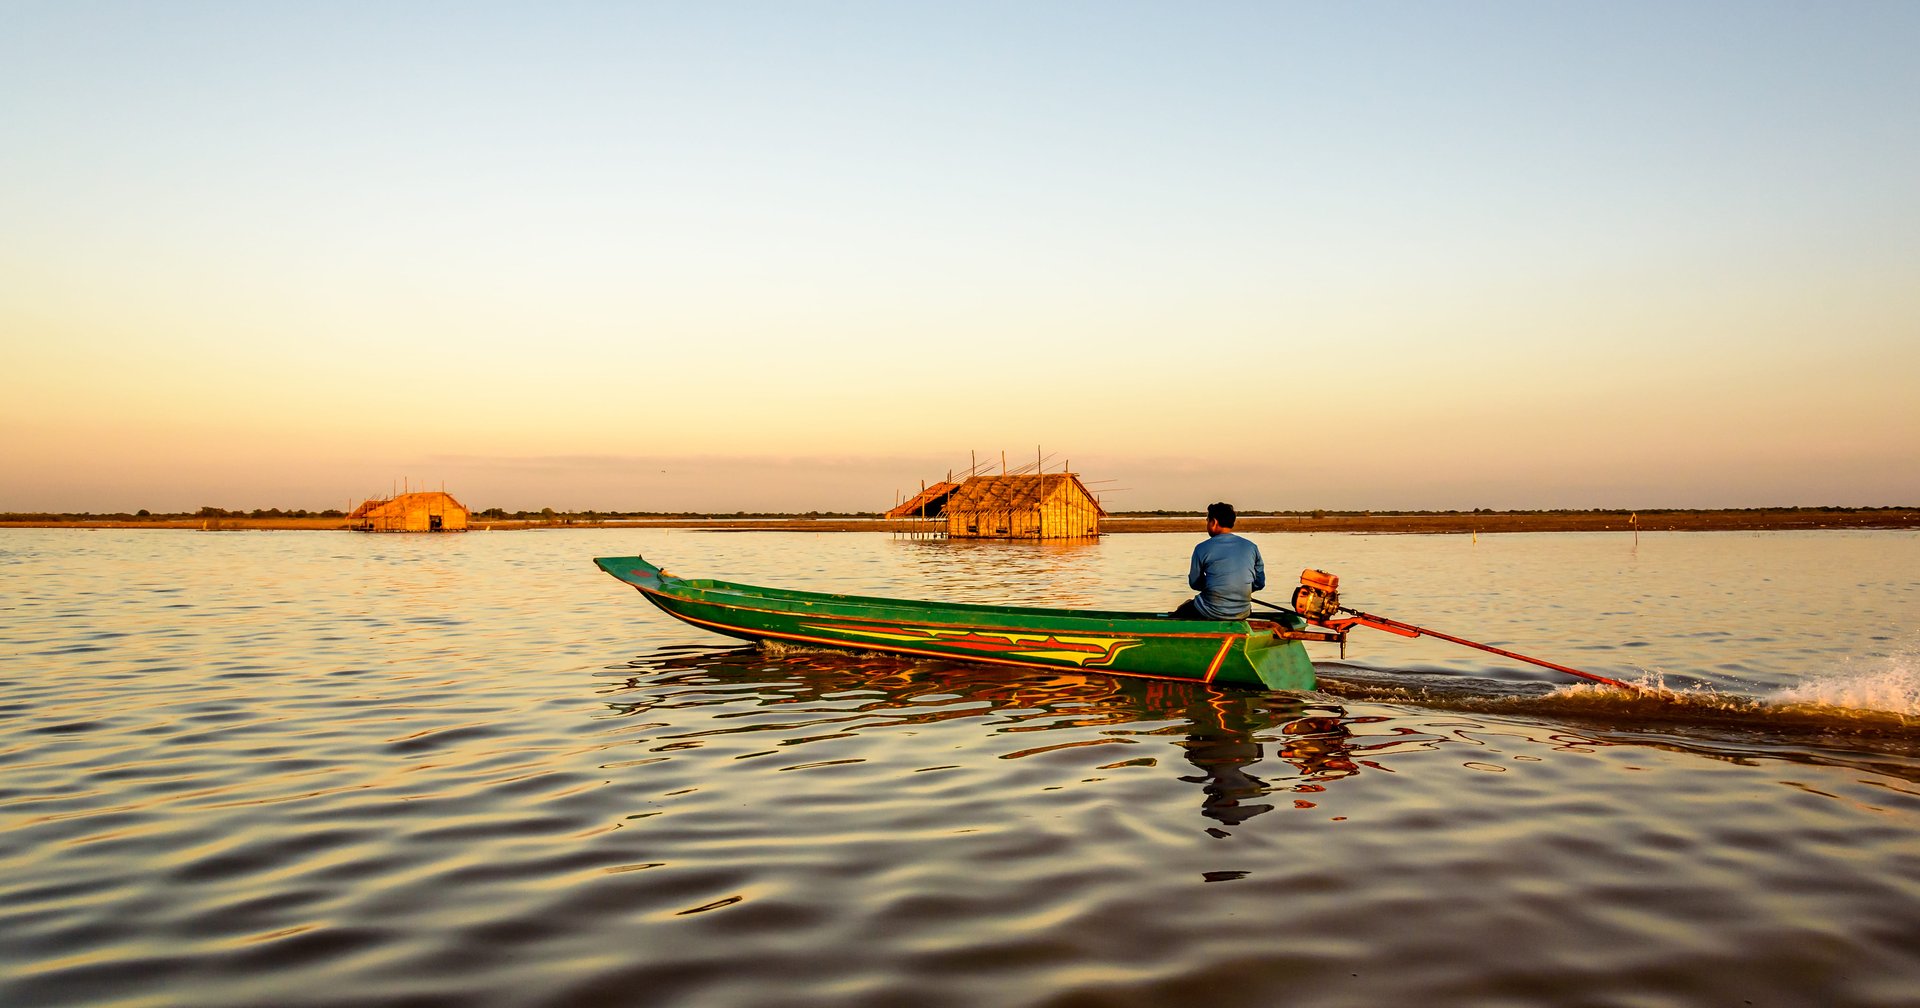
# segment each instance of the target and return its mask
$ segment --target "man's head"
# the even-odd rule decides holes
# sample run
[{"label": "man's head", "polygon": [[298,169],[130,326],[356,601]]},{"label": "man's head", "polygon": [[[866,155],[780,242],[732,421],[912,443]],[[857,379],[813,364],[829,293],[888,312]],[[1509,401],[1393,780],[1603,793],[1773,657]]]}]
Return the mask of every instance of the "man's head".
[{"label": "man's head", "polygon": [[1222,530],[1231,530],[1238,518],[1232,505],[1224,502],[1216,502],[1207,507],[1207,516],[1209,531]]}]

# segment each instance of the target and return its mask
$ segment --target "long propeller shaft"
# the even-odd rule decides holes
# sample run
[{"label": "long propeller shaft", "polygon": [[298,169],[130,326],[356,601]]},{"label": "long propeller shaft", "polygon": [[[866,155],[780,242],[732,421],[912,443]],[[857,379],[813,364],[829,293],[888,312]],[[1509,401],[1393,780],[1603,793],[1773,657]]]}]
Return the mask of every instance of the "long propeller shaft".
[{"label": "long propeller shaft", "polygon": [[[1364,626],[1411,638],[1423,636],[1431,637],[1557,671],[1580,678],[1632,692],[1645,692],[1644,688],[1621,681],[1519,653],[1397,620],[1342,607],[1337,611],[1348,615],[1344,618],[1311,621],[1343,634],[1354,626]],[[1289,610],[1257,599],[1255,601],[1274,609]]]},{"label": "long propeller shaft", "polygon": [[1341,610],[1352,615],[1352,619],[1327,621],[1329,628],[1346,629],[1338,624],[1371,626],[1406,636],[1428,636],[1550,669],[1584,679],[1629,691],[1640,691],[1641,688],[1621,681],[1508,650],[1400,621],[1348,609]]}]

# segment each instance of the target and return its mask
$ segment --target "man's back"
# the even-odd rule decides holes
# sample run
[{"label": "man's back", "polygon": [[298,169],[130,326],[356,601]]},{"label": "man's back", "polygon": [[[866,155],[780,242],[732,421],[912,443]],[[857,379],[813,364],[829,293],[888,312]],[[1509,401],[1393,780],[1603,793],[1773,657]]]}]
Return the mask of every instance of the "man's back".
[{"label": "man's back", "polygon": [[1244,619],[1251,614],[1251,593],[1265,588],[1264,563],[1257,546],[1250,541],[1230,532],[1223,531],[1198,544],[1194,549],[1190,565],[1189,586],[1200,593],[1192,603],[1206,618],[1226,620]]}]

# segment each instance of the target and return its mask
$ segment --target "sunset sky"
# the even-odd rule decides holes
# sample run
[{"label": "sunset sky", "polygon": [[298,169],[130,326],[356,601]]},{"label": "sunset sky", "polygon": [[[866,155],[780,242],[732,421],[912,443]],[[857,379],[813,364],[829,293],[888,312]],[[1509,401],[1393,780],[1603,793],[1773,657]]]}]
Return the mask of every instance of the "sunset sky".
[{"label": "sunset sky", "polygon": [[0,1],[0,511],[339,507],[403,481],[448,489],[471,507],[625,510],[874,510],[969,459],[1049,453],[1102,485],[1109,508],[1413,509],[1920,505],[1920,3],[1187,3],[88,3]]}]

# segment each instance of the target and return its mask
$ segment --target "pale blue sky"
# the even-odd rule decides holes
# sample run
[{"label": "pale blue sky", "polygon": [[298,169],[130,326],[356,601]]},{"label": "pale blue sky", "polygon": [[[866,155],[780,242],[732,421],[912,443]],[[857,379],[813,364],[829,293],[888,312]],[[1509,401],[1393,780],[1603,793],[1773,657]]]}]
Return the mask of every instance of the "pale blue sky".
[{"label": "pale blue sky", "polygon": [[0,510],[323,506],[412,477],[505,507],[870,509],[979,452],[1027,457],[1037,442],[1127,491],[1111,507],[1183,507],[1226,496],[1248,507],[1622,507],[1920,503],[1920,115],[1920,4],[1048,4],[384,5],[6,3],[0,49],[0,327],[11,366],[0,380]]}]

